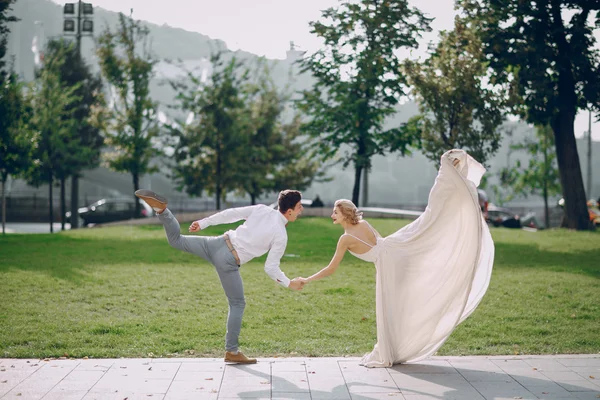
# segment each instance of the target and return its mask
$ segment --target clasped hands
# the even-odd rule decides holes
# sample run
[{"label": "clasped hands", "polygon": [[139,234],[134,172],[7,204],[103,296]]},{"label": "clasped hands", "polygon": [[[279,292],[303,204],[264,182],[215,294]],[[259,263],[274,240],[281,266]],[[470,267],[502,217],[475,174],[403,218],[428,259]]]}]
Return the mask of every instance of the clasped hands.
[{"label": "clasped hands", "polygon": [[297,277],[293,279],[290,282],[289,288],[293,290],[302,290],[304,286],[308,281],[309,283],[308,279],[301,277]]}]

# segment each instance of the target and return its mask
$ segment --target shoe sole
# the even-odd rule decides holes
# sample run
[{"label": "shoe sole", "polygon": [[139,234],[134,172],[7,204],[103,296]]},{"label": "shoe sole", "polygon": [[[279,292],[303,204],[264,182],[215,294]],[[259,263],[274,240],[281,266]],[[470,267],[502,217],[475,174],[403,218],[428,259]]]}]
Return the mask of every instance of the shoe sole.
[{"label": "shoe sole", "polygon": [[144,197],[152,199],[157,201],[163,203],[167,204],[167,199],[164,197],[159,195],[152,191],[144,189],[140,189],[142,190],[137,190],[135,193],[136,196],[143,199]]},{"label": "shoe sole", "polygon": [[224,360],[225,363],[230,364],[255,364],[258,362],[256,361],[249,361],[251,362],[240,361]]}]

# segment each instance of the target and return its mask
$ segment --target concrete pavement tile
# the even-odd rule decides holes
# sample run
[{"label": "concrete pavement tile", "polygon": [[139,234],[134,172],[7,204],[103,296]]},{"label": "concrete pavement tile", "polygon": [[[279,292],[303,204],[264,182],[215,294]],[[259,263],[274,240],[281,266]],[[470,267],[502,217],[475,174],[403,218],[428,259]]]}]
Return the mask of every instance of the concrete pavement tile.
[{"label": "concrete pavement tile", "polygon": [[577,399],[582,400],[596,400],[600,397],[600,393],[599,393],[595,391],[591,391],[589,392],[574,392],[571,394],[577,398]]},{"label": "concrete pavement tile", "polygon": [[542,373],[550,379],[556,382],[569,381],[580,381],[587,380],[577,373],[572,371],[552,371],[546,372],[542,371]]},{"label": "concrete pavement tile", "polygon": [[281,372],[306,372],[306,363],[303,361],[298,362],[288,361],[283,362],[275,362],[271,363],[271,369],[272,373]]},{"label": "concrete pavement tile", "polygon": [[426,386],[432,384],[441,385],[451,387],[461,385],[469,385],[468,381],[462,376],[458,374],[438,374],[424,373],[405,375],[407,374],[394,373],[390,373],[396,384],[400,387]]},{"label": "concrete pavement tile", "polygon": [[189,362],[185,363],[181,363],[178,372],[189,372],[193,371],[198,372],[220,372],[222,373],[225,369],[225,364],[216,363],[198,362],[193,363]]},{"label": "concrete pavement tile", "polygon": [[177,380],[172,382],[171,383],[166,394],[179,393],[188,393],[192,392],[197,393],[214,393],[218,392],[221,385],[221,381],[219,380],[215,381],[211,380]]},{"label": "concrete pavement tile", "polygon": [[222,386],[219,392],[219,399],[224,398],[271,398],[271,390],[270,385],[256,385],[248,386],[240,385],[238,386]]},{"label": "concrete pavement tile", "polygon": [[540,398],[550,399],[554,399],[575,398],[569,392],[559,385],[553,382],[549,382],[547,385],[541,386],[534,386],[526,387],[529,391],[535,395]]},{"label": "concrete pavement tile", "polygon": [[163,393],[142,393],[122,391],[117,391],[110,393],[90,393],[86,394],[82,400],[125,400],[123,399],[132,400],[163,400],[165,396]]},{"label": "concrete pavement tile", "polygon": [[90,392],[99,393],[110,393],[116,390],[123,392],[128,392],[144,394],[161,393],[166,393],[172,381],[169,379],[134,379],[128,376],[116,377],[112,377],[107,374],[102,377],[95,386],[91,388]]},{"label": "concrete pavement tile", "polygon": [[548,383],[552,382],[552,380],[539,371],[530,371],[525,374],[511,374],[510,376],[515,380],[524,386],[541,386]]},{"label": "concrete pavement tile", "polygon": [[422,361],[418,363],[414,364],[402,364],[396,365],[388,369],[392,374],[392,371],[407,374],[433,373],[442,374],[456,374],[458,373],[452,364],[445,360],[441,360],[437,361]]},{"label": "concrete pavement tile", "polygon": [[66,391],[79,391],[83,390],[87,391],[95,385],[102,377],[106,373],[103,371],[73,371],[68,375],[55,386],[55,389]]},{"label": "concrete pavement tile", "polygon": [[75,367],[74,371],[106,371],[112,367],[116,360],[114,359],[86,359],[88,360],[83,360]]},{"label": "concrete pavement tile", "polygon": [[271,400],[311,400],[311,396],[309,392],[303,393],[294,392],[290,393],[281,393],[277,392],[279,393],[273,393]]},{"label": "concrete pavement tile", "polygon": [[587,380],[579,380],[575,381],[556,381],[557,385],[558,384],[570,392],[583,392],[596,391],[600,395],[600,385],[596,385],[596,384]]},{"label": "concrete pavement tile", "polygon": [[287,371],[289,372],[277,372],[272,374],[272,391],[274,394],[278,392],[284,393],[305,392],[309,392],[309,386],[306,372]]},{"label": "concrete pavement tile", "polygon": [[600,357],[588,358],[569,358],[557,357],[556,360],[561,364],[568,367],[593,367],[600,368]]},{"label": "concrete pavement tile", "polygon": [[459,400],[482,400],[485,398],[476,390],[470,386],[455,388],[447,388],[437,385],[431,386],[409,389],[402,389],[402,393],[406,399],[410,399],[414,400],[414,396],[431,396],[438,399]]},{"label": "concrete pavement tile", "polygon": [[469,382],[478,382],[482,381],[487,382],[495,382],[493,381],[502,382],[512,382],[516,381],[509,375],[504,372],[496,372],[480,371],[466,370],[458,369],[459,373]]},{"label": "concrete pavement tile", "polygon": [[0,372],[0,397],[7,393],[26,379],[30,376],[36,371],[32,370],[26,370],[20,369],[18,370],[13,370],[4,372]]},{"label": "concrete pavement tile", "polygon": [[46,364],[44,361],[29,359],[0,359],[0,372],[19,370],[27,370],[36,369]]},{"label": "concrete pavement tile", "polygon": [[353,393],[351,399],[354,400],[404,400],[404,397],[402,393],[398,391],[392,391],[385,393],[380,392],[368,393]]},{"label": "concrete pavement tile", "polygon": [[145,363],[130,363],[126,364],[122,363],[115,363],[107,373],[107,375],[114,376],[127,376],[133,379],[173,379],[181,364],[171,363],[154,364],[143,362]]},{"label": "concrete pavement tile", "polygon": [[25,400],[23,399],[32,400],[37,400],[42,398],[49,390],[39,390],[35,388],[23,388],[18,390],[13,390],[9,392],[2,397],[2,400]]},{"label": "concrete pavement tile", "polygon": [[87,393],[87,390],[65,390],[54,388],[48,393],[43,397],[43,400],[82,400]]},{"label": "concrete pavement tile", "polygon": [[561,371],[566,372],[570,371],[568,367],[557,361],[557,359],[525,359],[525,362],[534,368],[543,372],[559,372]]},{"label": "concrete pavement tile", "polygon": [[[218,400],[218,393],[202,393],[202,397],[198,397],[198,393],[193,392],[189,392],[171,393],[170,392],[165,395],[164,400]],[[148,400],[150,399],[145,399]]]},{"label": "concrete pavement tile", "polygon": [[503,372],[501,368],[493,362],[493,360],[478,358],[474,359],[467,358],[463,359],[450,359],[449,363],[458,370],[470,370],[480,372]]},{"label": "concrete pavement tile", "polygon": [[174,381],[179,381],[183,380],[188,381],[204,382],[209,381],[217,382],[220,384],[223,378],[224,372],[222,371],[209,372],[205,371],[180,371],[174,376]]}]

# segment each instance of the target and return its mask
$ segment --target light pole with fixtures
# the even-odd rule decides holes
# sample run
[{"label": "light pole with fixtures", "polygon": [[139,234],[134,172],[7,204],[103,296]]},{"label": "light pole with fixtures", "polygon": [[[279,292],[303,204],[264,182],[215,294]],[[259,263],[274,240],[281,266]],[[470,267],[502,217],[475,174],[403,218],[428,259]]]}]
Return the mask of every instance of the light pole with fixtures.
[{"label": "light pole with fixtures", "polygon": [[[76,39],[77,54],[81,62],[82,57],[81,52],[81,39],[83,35],[92,36],[94,31],[93,16],[93,7],[91,3],[85,3],[80,0],[76,3],[66,3],[64,6],[64,16],[63,31],[65,35],[75,35]],[[72,175],[71,190],[71,229],[75,229],[79,227],[78,199],[79,197],[79,183],[77,174]]]}]

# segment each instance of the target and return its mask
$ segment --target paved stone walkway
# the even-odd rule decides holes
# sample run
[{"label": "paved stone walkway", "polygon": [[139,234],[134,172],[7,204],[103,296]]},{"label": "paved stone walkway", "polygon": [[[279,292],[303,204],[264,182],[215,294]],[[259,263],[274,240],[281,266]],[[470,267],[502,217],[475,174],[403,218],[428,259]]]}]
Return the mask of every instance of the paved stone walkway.
[{"label": "paved stone walkway", "polygon": [[397,400],[454,399],[458,400],[497,399],[575,399],[590,400],[600,398],[600,355],[565,355],[553,356],[434,357],[416,364],[401,365],[385,369],[367,369],[358,365],[358,358],[260,358],[258,364],[249,366],[225,365],[221,359],[84,359],[52,360],[0,359],[0,399],[88,400],[97,399],[121,400],[254,399],[343,400]]}]

